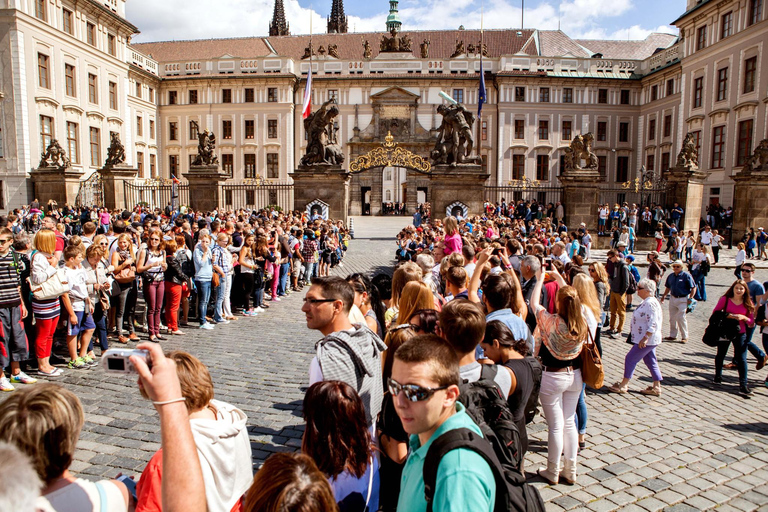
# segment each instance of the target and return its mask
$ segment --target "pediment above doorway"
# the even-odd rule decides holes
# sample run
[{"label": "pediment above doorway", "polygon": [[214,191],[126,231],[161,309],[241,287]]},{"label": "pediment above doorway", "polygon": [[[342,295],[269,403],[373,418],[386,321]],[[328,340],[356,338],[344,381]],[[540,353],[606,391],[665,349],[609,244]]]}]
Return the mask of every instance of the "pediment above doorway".
[{"label": "pediment above doorway", "polygon": [[416,94],[397,86],[393,86],[373,94],[370,96],[372,104],[415,104],[420,99],[420,95]]}]

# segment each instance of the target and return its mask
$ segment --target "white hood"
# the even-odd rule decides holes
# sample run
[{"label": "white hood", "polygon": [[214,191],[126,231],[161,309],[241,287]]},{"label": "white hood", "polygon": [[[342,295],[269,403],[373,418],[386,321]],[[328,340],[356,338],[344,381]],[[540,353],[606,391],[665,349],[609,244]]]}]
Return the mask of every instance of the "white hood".
[{"label": "white hood", "polygon": [[253,469],[250,443],[246,426],[247,416],[239,409],[229,404],[216,400],[210,402],[218,411],[217,420],[195,419],[189,420],[200,460],[205,486],[206,496],[209,512],[229,512],[249,487],[253,478]]}]

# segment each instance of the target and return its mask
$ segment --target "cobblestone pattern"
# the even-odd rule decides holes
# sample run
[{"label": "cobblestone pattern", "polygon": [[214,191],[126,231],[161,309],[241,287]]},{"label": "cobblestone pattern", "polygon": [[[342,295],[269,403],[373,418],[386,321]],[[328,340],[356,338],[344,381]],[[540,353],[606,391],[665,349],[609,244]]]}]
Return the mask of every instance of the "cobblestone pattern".
[{"label": "cobblestone pattern", "polygon": [[[613,395],[604,390],[587,394],[589,416],[587,448],[580,453],[577,486],[549,486],[534,476],[535,470],[546,462],[546,424],[540,415],[530,427],[531,445],[526,464],[530,481],[539,488],[551,512],[563,510],[634,511],[755,510],[768,511],[768,389],[762,385],[768,369],[754,372],[754,359],[750,358],[750,385],[756,392],[751,400],[737,396],[738,382],[735,370],[725,374],[723,386],[712,385],[714,351],[699,342],[714,303],[732,281],[732,271],[715,268],[708,278],[709,303],[701,303],[689,320],[690,343],[663,343],[657,352],[664,379],[662,397],[652,399],[637,392],[651,383],[645,366],[639,365],[627,395]],[[303,428],[301,404],[317,332],[309,331],[299,310],[303,294],[296,293],[272,306],[267,313],[255,318],[243,318],[209,332],[186,327],[187,335],[162,342],[165,349],[183,349],[196,355],[210,368],[218,398],[239,406],[247,415],[255,469],[273,452],[299,450]],[[73,390],[83,402],[86,418],[72,471],[85,478],[112,477],[119,472],[138,474],[161,442],[155,409],[140,397],[134,378],[109,376],[100,369],[67,372],[58,382]],[[394,249],[393,236],[408,220],[400,218],[356,218],[356,240],[352,241],[343,267],[333,271],[339,273],[392,271]],[[621,340],[603,340],[607,385],[622,378],[623,360],[629,346]],[[759,279],[768,279],[768,271],[757,275]],[[665,335],[668,330],[665,306]]]}]

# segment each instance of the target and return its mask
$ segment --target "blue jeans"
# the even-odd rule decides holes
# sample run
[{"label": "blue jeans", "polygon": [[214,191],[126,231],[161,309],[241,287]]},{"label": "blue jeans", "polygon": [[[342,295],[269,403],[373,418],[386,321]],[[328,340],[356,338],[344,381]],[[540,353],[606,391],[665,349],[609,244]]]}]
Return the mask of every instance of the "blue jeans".
[{"label": "blue jeans", "polygon": [[278,295],[284,295],[286,292],[287,283],[290,272],[290,262],[287,262],[280,265],[280,274],[278,286],[277,291]]},{"label": "blue jeans", "polygon": [[99,301],[97,302],[94,307],[93,319],[96,325],[94,335],[91,339],[88,351],[92,350],[93,346],[93,341],[95,337],[98,337],[99,345],[102,351],[108,350],[109,346],[107,338],[107,332],[106,317]]},{"label": "blue jeans", "polygon": [[629,241],[629,245],[628,250],[630,253],[634,253],[635,241],[635,239],[634,238],[630,238]]},{"label": "blue jeans", "polygon": [[761,350],[756,344],[752,342],[752,338],[757,327],[746,327],[746,336],[745,341],[747,350],[753,355],[756,359],[761,360],[765,357],[766,353]]},{"label": "blue jeans", "polygon": [[211,291],[216,293],[216,300],[213,317],[214,321],[218,323],[224,320],[220,313],[221,313],[223,307],[225,286],[225,278],[220,278],[220,284]]},{"label": "blue jeans", "polygon": [[206,317],[208,304],[210,300],[212,284],[210,280],[201,281],[196,279],[195,282],[198,295],[198,312],[200,325],[207,323]]},{"label": "blue jeans", "polygon": [[264,285],[263,283],[259,286],[255,286],[253,290],[252,295],[254,307],[259,307],[262,305],[264,293]]},{"label": "blue jeans", "polygon": [[310,284],[316,268],[318,263],[311,263],[305,262],[303,263],[305,271],[304,276],[304,281],[308,284]]},{"label": "blue jeans", "polygon": [[[739,377],[740,386],[747,387],[747,365],[746,334],[741,334],[733,340],[734,350],[734,361],[737,366]],[[717,352],[715,362],[715,378],[722,378],[723,364],[731,343],[731,341],[721,341],[717,348]]]},{"label": "blue jeans", "polygon": [[582,386],[582,390],[578,400],[576,411],[575,420],[579,435],[585,434],[586,432],[588,417],[587,409],[585,399],[585,388],[586,386],[583,382]]},{"label": "blue jeans", "polygon": [[693,275],[697,289],[694,297],[696,300],[700,300],[707,301],[706,288],[706,276],[698,270]]}]

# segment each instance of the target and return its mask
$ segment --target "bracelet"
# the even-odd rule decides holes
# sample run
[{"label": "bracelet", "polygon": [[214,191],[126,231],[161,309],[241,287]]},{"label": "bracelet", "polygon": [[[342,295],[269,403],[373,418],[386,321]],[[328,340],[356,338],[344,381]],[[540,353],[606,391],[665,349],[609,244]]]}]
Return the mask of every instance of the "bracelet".
[{"label": "bracelet", "polygon": [[184,397],[180,397],[178,398],[165,401],[152,401],[153,405],[155,405],[160,406],[184,401],[187,399]]}]

